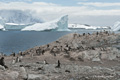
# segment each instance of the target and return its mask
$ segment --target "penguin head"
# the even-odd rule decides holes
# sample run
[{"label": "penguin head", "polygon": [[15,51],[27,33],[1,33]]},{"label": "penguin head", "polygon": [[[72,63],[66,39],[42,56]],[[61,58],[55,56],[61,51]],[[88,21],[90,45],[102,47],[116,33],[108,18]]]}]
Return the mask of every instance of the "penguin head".
[{"label": "penguin head", "polygon": [[1,60],[4,60],[4,57],[1,57]]},{"label": "penguin head", "polygon": [[20,65],[20,67],[23,67],[23,65]]}]

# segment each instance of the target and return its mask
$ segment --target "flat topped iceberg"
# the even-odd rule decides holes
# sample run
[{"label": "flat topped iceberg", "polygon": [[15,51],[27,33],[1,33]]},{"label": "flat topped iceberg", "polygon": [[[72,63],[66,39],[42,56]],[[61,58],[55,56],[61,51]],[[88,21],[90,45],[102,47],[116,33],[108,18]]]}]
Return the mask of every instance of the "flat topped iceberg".
[{"label": "flat topped iceberg", "polygon": [[49,30],[62,31],[69,31],[68,26],[68,15],[66,15],[62,17],[53,21],[42,23],[37,23],[33,25],[29,26],[26,27],[21,30],[24,31],[42,31]]},{"label": "flat topped iceberg", "polygon": [[119,31],[120,29],[120,21],[116,21],[118,22],[114,22],[116,23],[113,25],[114,26],[110,28],[114,31]]},{"label": "flat topped iceberg", "polygon": [[0,17],[0,30],[3,30],[4,28],[4,22],[1,16]]},{"label": "flat topped iceberg", "polygon": [[4,29],[4,28],[0,23],[0,29]]}]

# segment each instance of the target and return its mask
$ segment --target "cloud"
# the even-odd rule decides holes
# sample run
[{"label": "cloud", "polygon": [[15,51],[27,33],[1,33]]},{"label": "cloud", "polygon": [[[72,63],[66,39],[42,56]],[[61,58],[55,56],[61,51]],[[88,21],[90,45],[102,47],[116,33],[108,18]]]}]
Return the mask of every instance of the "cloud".
[{"label": "cloud", "polygon": [[79,5],[90,6],[101,7],[105,7],[116,6],[120,6],[120,3],[109,3],[97,2],[86,2],[88,3],[82,2],[78,2]]},{"label": "cloud", "polygon": [[29,9],[27,10],[32,10],[37,12],[41,14],[57,14],[55,15],[59,14],[63,14],[78,15],[91,15],[95,16],[100,15],[120,15],[119,12],[120,14],[120,9],[113,9],[105,10],[99,9],[99,10],[97,9],[85,6],[63,6],[51,3],[39,2],[28,3],[22,2],[11,2],[9,3],[0,3],[0,9],[14,9],[25,10]]},{"label": "cloud", "polygon": [[[114,16],[109,18],[111,18],[112,22],[113,21],[115,20],[113,17],[115,16],[120,16],[120,9],[100,9],[94,8],[87,6],[63,6],[51,3],[39,2],[28,3],[22,2],[16,2],[4,3],[0,2],[0,9],[10,9],[25,10],[31,10],[32,14],[36,14],[34,15],[41,17],[43,19],[45,20],[43,21],[50,21],[59,17],[63,15],[68,14],[69,16],[69,22],[72,23],[74,22],[74,24],[76,20],[77,24],[79,21],[79,23],[81,22],[83,23],[82,19],[84,19],[84,16],[87,22],[91,21],[92,17],[96,17],[94,18],[94,19],[91,23],[93,24],[93,22],[96,23],[96,22],[94,21],[99,20],[100,17],[101,21],[99,21],[99,23],[103,22],[103,21],[108,19],[103,18],[106,16]],[[92,16],[88,18],[85,17],[90,16]],[[104,17],[101,18],[101,16],[105,16]],[[109,17],[105,17],[107,18]],[[112,20],[113,19],[114,19],[114,20]],[[85,20],[84,21],[85,23]],[[111,21],[110,22],[111,24]],[[96,20],[95,19],[96,18]]]},{"label": "cloud", "polygon": [[87,0],[75,0],[78,1],[89,1]]}]

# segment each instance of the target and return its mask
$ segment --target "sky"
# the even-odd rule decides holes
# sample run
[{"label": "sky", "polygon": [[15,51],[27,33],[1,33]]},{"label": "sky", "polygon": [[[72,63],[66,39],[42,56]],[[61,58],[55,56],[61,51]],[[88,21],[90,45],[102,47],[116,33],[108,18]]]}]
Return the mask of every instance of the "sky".
[{"label": "sky", "polygon": [[64,15],[68,15],[69,17],[69,23],[73,23],[86,24],[98,26],[113,26],[115,22],[120,21],[120,0],[0,0],[0,9],[10,9],[27,10],[31,10],[35,15],[40,17],[45,21],[50,21]]}]

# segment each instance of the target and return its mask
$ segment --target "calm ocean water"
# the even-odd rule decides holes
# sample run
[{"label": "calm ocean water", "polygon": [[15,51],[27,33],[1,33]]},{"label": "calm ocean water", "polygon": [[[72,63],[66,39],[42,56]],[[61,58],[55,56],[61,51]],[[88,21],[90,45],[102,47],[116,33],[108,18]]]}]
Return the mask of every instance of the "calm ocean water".
[{"label": "calm ocean water", "polygon": [[96,31],[93,30],[81,30],[77,31],[63,32],[49,32],[45,31],[47,32],[30,31],[26,32],[28,31],[25,32],[21,31],[0,31],[0,52],[7,54],[12,54],[10,53],[14,52],[18,53],[19,51],[23,51],[33,47],[42,45],[52,42],[56,40],[60,37],[69,33],[71,33],[76,32],[81,34],[84,33],[89,33],[87,32],[91,33]]}]

